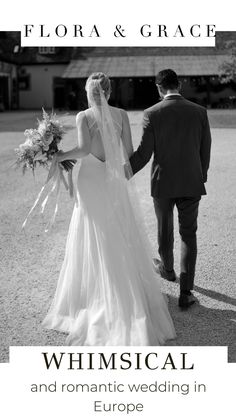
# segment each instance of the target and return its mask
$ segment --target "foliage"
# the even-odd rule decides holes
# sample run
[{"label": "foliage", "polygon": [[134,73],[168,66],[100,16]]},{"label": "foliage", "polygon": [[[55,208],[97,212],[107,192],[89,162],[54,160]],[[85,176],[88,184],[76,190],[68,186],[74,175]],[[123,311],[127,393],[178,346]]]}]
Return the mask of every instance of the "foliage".
[{"label": "foliage", "polygon": [[227,41],[225,44],[226,49],[229,51],[229,55],[225,56],[227,57],[225,61],[220,67],[220,75],[219,73],[221,83],[227,83],[232,82],[230,81],[236,82],[236,42],[234,41]]}]

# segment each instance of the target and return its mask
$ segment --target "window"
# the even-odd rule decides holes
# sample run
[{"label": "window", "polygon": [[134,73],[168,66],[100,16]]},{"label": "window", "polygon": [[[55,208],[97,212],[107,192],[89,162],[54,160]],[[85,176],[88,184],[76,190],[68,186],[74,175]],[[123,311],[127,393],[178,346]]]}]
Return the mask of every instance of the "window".
[{"label": "window", "polygon": [[30,74],[20,74],[18,78],[18,84],[19,90],[30,90],[31,88],[30,78]]},{"label": "window", "polygon": [[55,47],[39,47],[39,53],[42,54],[55,54]]}]

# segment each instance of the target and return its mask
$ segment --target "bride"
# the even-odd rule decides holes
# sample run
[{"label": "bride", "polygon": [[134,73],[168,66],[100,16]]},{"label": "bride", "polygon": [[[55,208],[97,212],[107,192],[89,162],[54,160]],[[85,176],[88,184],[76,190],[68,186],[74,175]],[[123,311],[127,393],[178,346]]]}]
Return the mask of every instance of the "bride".
[{"label": "bride", "polygon": [[167,340],[175,337],[174,327],[164,297],[161,293],[159,279],[153,269],[151,256],[145,234],[141,227],[140,217],[133,202],[132,192],[129,191],[129,183],[125,177],[124,166],[127,177],[128,159],[133,151],[129,121],[125,111],[108,105],[108,101],[111,90],[109,77],[102,73],[93,73],[86,82],[86,87],[89,109],[78,114],[76,118],[78,133],[78,146],[69,152],[57,152],[57,163],[69,159],[82,159],[78,177],[76,191],[76,200],[70,224],[66,245],[65,254],[53,302],[43,324],[46,328],[53,329],[68,333],[67,345],[162,345]]}]

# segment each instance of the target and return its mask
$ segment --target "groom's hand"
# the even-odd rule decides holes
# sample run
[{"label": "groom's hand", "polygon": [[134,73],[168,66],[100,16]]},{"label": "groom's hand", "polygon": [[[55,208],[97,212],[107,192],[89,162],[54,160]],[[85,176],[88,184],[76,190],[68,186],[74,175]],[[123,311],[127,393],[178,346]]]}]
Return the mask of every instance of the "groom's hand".
[{"label": "groom's hand", "polygon": [[132,155],[130,158],[130,164],[132,169],[132,173],[135,174],[139,171],[148,163],[152,156],[154,149],[154,143],[155,139],[154,134],[154,130],[152,125],[150,121],[150,116],[147,112],[147,110],[144,111],[143,122],[143,129],[142,138],[140,144],[138,148]]},{"label": "groom's hand", "polygon": [[129,163],[125,163],[124,166],[123,166],[126,179],[128,180],[133,176],[130,164]]}]

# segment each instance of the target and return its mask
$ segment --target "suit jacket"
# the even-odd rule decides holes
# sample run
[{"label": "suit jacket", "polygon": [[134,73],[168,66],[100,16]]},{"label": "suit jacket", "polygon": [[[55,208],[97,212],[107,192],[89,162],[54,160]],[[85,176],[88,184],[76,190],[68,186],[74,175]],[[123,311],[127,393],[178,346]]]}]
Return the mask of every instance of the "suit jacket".
[{"label": "suit jacket", "polygon": [[153,159],[151,171],[151,196],[159,198],[185,197],[192,196],[198,196],[206,194],[204,183],[207,181],[207,174],[210,158],[211,136],[207,113],[205,108],[187,100],[178,94],[165,97],[161,102],[144,111],[142,140],[138,148],[133,154],[130,159],[130,163],[134,174],[143,168],[153,155]]}]

